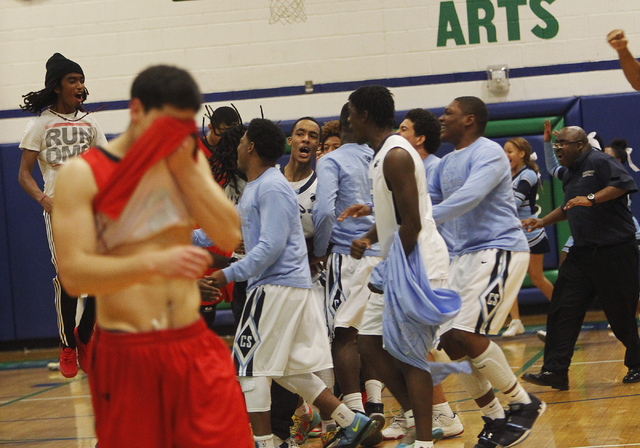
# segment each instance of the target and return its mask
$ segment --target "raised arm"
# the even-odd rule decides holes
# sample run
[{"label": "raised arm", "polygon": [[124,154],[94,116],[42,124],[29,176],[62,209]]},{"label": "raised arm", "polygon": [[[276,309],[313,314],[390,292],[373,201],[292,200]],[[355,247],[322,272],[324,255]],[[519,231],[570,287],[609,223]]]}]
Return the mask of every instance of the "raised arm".
[{"label": "raised arm", "polygon": [[234,205],[226,196],[223,189],[215,183],[204,155],[199,150],[195,161],[193,155],[193,140],[189,137],[182,146],[167,158],[167,165],[183,194],[190,212],[198,224],[218,247],[226,251],[232,251],[237,247],[241,239],[240,221]]},{"label": "raised arm", "polygon": [[89,294],[102,295],[113,293],[135,284],[160,276],[175,278],[186,278],[196,280],[203,275],[211,259],[206,250],[189,245],[184,245],[125,256],[102,255],[97,252],[97,237],[95,228],[92,199],[98,191],[89,165],[82,158],[74,158],[61,168],[56,183],[56,199],[53,206],[52,223],[59,273],[63,284],[71,295]]},{"label": "raised arm", "polygon": [[551,122],[545,119],[544,140],[543,146],[544,150],[545,162],[548,173],[553,177],[557,178],[561,180],[563,176],[566,171],[566,168],[561,166],[558,161],[556,155],[551,142]]},{"label": "raised arm", "polygon": [[617,29],[608,33],[607,38],[608,43],[617,51],[620,64],[624,74],[628,81],[635,90],[640,90],[640,63],[632,55],[628,48],[628,42],[623,30]]}]

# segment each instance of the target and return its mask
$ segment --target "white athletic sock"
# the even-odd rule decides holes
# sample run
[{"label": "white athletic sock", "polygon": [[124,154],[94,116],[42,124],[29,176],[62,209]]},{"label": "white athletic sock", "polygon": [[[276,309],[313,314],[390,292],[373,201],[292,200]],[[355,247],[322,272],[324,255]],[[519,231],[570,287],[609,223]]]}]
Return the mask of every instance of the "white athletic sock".
[{"label": "white athletic sock", "polygon": [[303,417],[311,412],[311,409],[309,405],[304,401],[303,400],[303,404],[295,410],[295,415],[299,417]]},{"label": "white athletic sock", "polygon": [[345,428],[351,425],[355,418],[355,413],[350,409],[343,403],[342,403],[332,412],[331,416],[340,427]]},{"label": "white athletic sock", "polygon": [[434,443],[431,441],[420,441],[416,440],[414,444],[414,448],[432,448],[434,447]]},{"label": "white athletic sock", "polygon": [[365,389],[367,393],[367,401],[375,403],[381,403],[381,399],[382,383],[377,380],[367,380],[365,383]]},{"label": "white athletic sock", "polygon": [[335,430],[336,428],[336,424],[335,420],[331,419],[332,420],[322,420],[321,424],[322,424],[321,428],[322,428],[321,432],[324,434],[328,432],[328,431]]},{"label": "white athletic sock", "polygon": [[481,408],[483,415],[494,420],[497,419],[505,418],[505,412],[498,399],[494,398],[492,402],[485,406]]},{"label": "white athletic sock", "polygon": [[509,403],[515,403],[530,404],[531,400],[528,393],[524,390],[520,383],[517,383],[515,388],[512,391],[505,395]]},{"label": "white athletic sock", "polygon": [[432,408],[433,412],[432,411],[433,416],[444,415],[448,417],[452,417],[454,416],[454,412],[452,411],[448,402],[438,404],[434,404]]},{"label": "white athletic sock", "polygon": [[415,427],[415,422],[414,415],[412,410],[409,410],[404,412],[404,416],[406,420],[405,427],[408,429]]},{"label": "white athletic sock", "polygon": [[345,405],[350,409],[354,411],[359,411],[364,413],[364,408],[362,400],[362,394],[358,392],[344,395],[342,400]]},{"label": "white athletic sock", "polygon": [[517,383],[517,379],[510,367],[502,350],[495,342],[490,341],[487,349],[479,356],[471,360],[473,364],[478,370],[492,385],[503,393],[511,388]]},{"label": "white athletic sock", "polygon": [[254,440],[256,443],[256,448],[275,448],[274,439],[274,435],[272,434],[268,434],[270,435],[260,436],[255,436],[254,434]]}]

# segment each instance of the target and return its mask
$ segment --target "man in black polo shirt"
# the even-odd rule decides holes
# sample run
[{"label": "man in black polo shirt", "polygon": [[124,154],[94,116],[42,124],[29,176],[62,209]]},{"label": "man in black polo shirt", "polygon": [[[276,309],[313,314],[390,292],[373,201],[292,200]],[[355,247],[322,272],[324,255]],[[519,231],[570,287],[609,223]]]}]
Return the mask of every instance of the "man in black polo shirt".
[{"label": "man in black polo shirt", "polygon": [[629,370],[622,382],[629,383],[640,381],[640,341],[635,315],[639,295],[638,250],[635,240],[635,230],[626,195],[638,191],[633,179],[618,161],[604,153],[592,150],[584,130],[578,127],[567,127],[558,133],[554,147],[559,161],[567,170],[562,179],[565,196],[565,203],[541,219],[531,218],[523,221],[523,226],[528,229],[540,228],[567,219],[575,242],[559,271],[553,294],[547,321],[547,334],[542,371],[536,374],[525,373],[522,378],[529,382],[562,390],[568,390],[568,371],[575,344],[588,307],[594,297],[598,297],[614,334],[626,346],[625,363]]}]

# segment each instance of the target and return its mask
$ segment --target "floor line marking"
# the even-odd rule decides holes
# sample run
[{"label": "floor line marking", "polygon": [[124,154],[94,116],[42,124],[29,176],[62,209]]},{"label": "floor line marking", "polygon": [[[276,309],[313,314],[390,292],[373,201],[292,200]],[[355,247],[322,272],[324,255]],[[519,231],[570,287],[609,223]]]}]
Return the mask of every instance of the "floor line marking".
[{"label": "floor line marking", "polygon": [[35,396],[45,393],[70,384],[74,382],[80,381],[85,378],[78,378],[73,380],[63,383],[44,389],[35,392],[3,403],[0,403],[0,407],[3,407],[23,401]]}]

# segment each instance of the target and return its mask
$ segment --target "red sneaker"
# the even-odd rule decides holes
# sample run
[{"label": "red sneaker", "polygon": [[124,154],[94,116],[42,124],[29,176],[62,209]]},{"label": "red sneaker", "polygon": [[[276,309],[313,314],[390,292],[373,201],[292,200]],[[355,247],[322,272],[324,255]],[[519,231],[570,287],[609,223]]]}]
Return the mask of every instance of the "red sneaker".
[{"label": "red sneaker", "polygon": [[90,366],[90,355],[92,344],[92,339],[86,344],[82,342],[79,336],[77,326],[74,330],[74,333],[76,342],[78,358],[79,365],[83,372],[89,374]]},{"label": "red sneaker", "polygon": [[77,355],[76,350],[69,347],[63,347],[60,352],[60,371],[64,377],[68,378],[72,378],[76,376],[78,372]]}]

